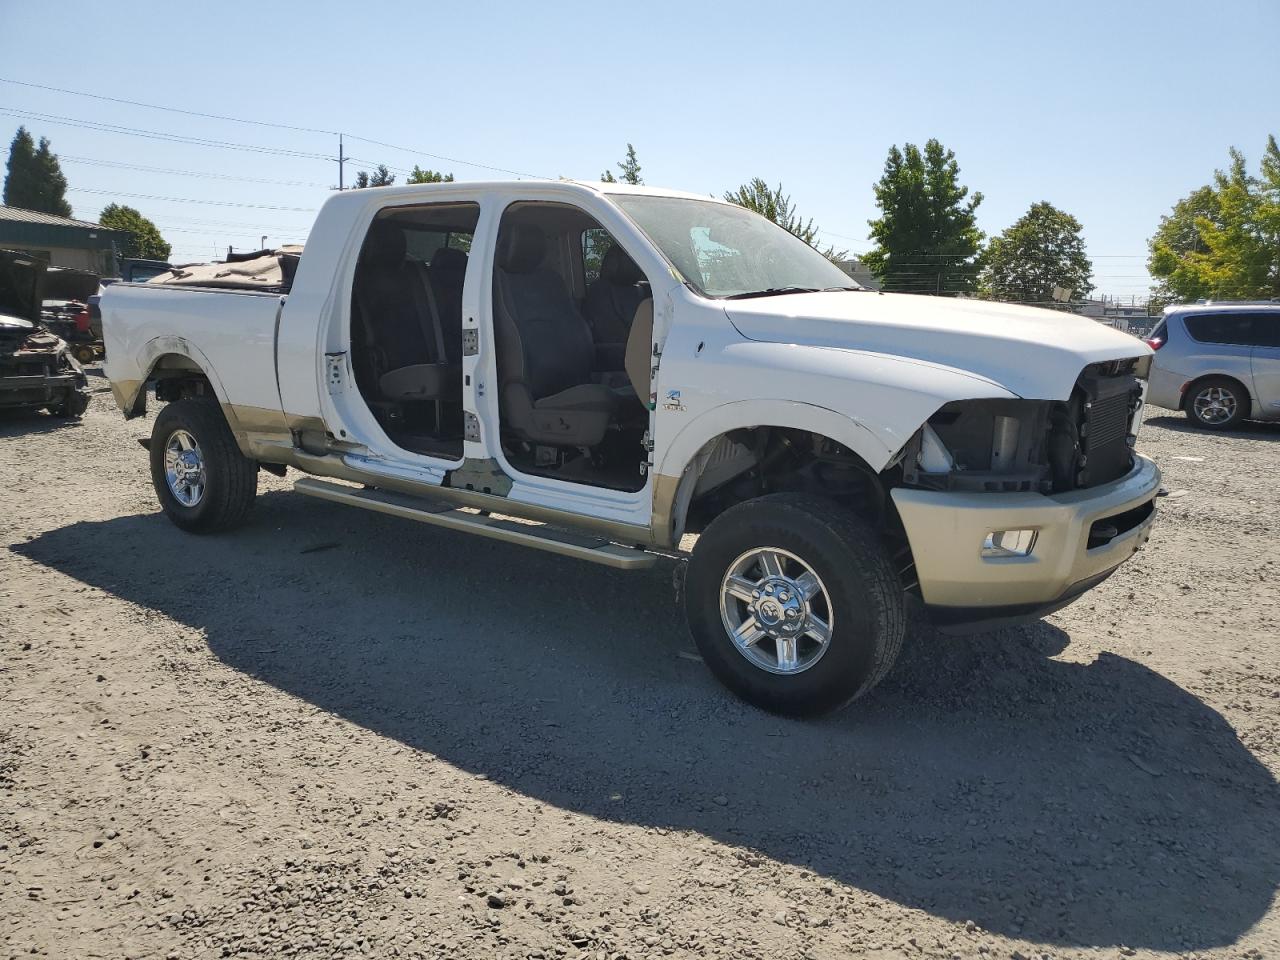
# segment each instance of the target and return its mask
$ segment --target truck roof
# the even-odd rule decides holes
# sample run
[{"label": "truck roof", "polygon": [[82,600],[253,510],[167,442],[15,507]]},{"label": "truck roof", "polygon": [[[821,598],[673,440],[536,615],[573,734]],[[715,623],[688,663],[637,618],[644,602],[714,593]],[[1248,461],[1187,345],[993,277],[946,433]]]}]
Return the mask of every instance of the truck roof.
[{"label": "truck roof", "polygon": [[677,198],[724,203],[720,198],[647,185],[635,185],[594,181],[534,179],[471,181],[455,181],[439,183],[398,185],[394,186],[365,188],[358,191],[352,190],[334,194],[328,201],[354,194],[367,197],[370,190],[377,191],[379,195],[390,197],[420,195],[424,192],[457,193],[470,193],[498,190],[526,189],[532,186],[541,188],[550,187],[560,188],[570,192],[601,195],[622,194]]}]

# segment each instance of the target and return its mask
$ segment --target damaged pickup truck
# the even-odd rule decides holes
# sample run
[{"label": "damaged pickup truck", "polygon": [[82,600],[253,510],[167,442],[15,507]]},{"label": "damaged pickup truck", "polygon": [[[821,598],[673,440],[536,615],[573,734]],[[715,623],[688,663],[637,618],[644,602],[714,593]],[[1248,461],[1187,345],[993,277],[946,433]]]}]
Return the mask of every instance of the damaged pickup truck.
[{"label": "damaged pickup truck", "polygon": [[80,417],[88,406],[87,379],[80,365],[72,355],[67,343],[41,323],[44,277],[47,265],[44,261],[17,251],[0,250],[0,408],[46,408],[50,414],[63,417]]},{"label": "damaged pickup truck", "polygon": [[[1065,605],[1111,573],[1147,541],[1161,474],[1135,450],[1151,350],[1142,342],[1084,318],[1009,305],[865,291],[804,242],[743,208],[687,194],[615,184],[498,182],[359,190],[327,200],[296,263],[218,266],[159,284],[115,284],[103,296],[108,378],[126,418],[144,413],[149,393],[163,403],[149,442],[153,484],[166,515],[193,533],[226,529],[244,519],[255,498],[258,470],[303,472],[294,489],[308,496],[634,571],[667,554],[686,562],[682,601],[696,646],[715,675],[750,703],[792,715],[827,712],[870,690],[890,669],[905,635],[905,605],[918,600],[939,625],[955,628],[1030,618]],[[581,640],[590,643],[590,608],[581,611]],[[429,562],[467,563],[452,549]]]}]

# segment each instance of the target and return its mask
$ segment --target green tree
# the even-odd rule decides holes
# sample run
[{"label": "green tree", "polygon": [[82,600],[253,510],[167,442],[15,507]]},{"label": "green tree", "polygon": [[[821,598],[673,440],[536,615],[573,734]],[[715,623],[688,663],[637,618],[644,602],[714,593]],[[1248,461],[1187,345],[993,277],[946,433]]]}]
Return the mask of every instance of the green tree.
[{"label": "green tree", "polygon": [[781,183],[775,188],[771,188],[763,179],[756,177],[736,190],[724,193],[724,200],[753,211],[785,229],[832,260],[837,261],[844,259],[847,251],[836,251],[833,246],[822,250],[816,242],[820,231],[811,218],[806,220],[797,213],[793,202],[785,192]]},{"label": "green tree", "polygon": [[134,208],[113,203],[102,209],[98,222],[105,228],[129,232],[129,238],[119,249],[120,256],[147,259],[168,260],[172,246],[163,239],[156,225]]},{"label": "green tree", "polygon": [[[628,143],[625,159],[617,165],[621,174],[620,181],[626,183],[638,186],[644,182],[640,176],[641,168],[638,161],[636,152],[632,144]],[[615,178],[612,172],[607,170],[601,175],[600,182],[614,183],[619,182],[619,178]]]},{"label": "green tree", "polygon": [[359,189],[371,187],[389,186],[394,184],[396,177],[388,169],[385,164],[379,164],[372,174],[362,170],[358,172],[352,185],[351,189]]},{"label": "green tree", "polygon": [[72,210],[65,197],[67,181],[60,168],[57,156],[50,151],[48,138],[41,138],[38,147],[25,127],[19,127],[11,144],[4,187],[4,204],[70,218]]},{"label": "green tree", "polygon": [[1268,138],[1258,176],[1249,175],[1243,153],[1231,148],[1229,169],[1216,171],[1212,183],[1198,189],[1176,203],[1170,214],[1164,216],[1149,243],[1148,269],[1158,281],[1152,298],[1159,301],[1191,301],[1203,298],[1228,299],[1265,299],[1280,296],[1280,152],[1274,135]]},{"label": "green tree", "polygon": [[886,290],[940,294],[968,293],[976,289],[983,233],[977,228],[975,212],[982,200],[981,192],[969,196],[969,189],[959,184],[959,168],[952,151],[946,149],[935,139],[929,139],[923,151],[908,142],[901,150],[895,145],[890,148],[882,177],[874,188],[881,218],[870,221],[871,237],[878,246],[862,258]]},{"label": "green tree", "polygon": [[416,165],[406,180],[406,184],[426,184],[433,183],[454,182],[454,174],[446,173],[421,168]]},{"label": "green tree", "polygon": [[1074,217],[1046,202],[1034,203],[1027,212],[1001,234],[990,241],[986,251],[980,289],[984,297],[999,300],[1044,303],[1051,301],[1054,287],[1065,287],[1076,297],[1083,297],[1094,288],[1091,282],[1092,265],[1086,254],[1081,225]]}]

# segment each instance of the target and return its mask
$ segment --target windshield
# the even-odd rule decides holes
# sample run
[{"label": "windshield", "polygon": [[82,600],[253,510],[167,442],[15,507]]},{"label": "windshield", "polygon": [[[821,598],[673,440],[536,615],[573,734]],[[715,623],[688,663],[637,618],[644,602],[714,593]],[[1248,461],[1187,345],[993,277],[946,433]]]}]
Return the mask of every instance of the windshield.
[{"label": "windshield", "polygon": [[826,257],[795,236],[760,215],[737,206],[710,201],[640,195],[618,194],[611,196],[700,294],[717,298],[832,289],[857,289],[857,285]]}]

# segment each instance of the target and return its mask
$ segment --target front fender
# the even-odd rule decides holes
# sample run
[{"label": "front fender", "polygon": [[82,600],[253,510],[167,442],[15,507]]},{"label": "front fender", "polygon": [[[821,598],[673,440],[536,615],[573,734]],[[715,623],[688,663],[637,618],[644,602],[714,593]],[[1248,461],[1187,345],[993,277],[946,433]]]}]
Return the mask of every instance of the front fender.
[{"label": "front fender", "polygon": [[671,441],[656,472],[665,475],[679,477],[694,457],[708,442],[732,430],[762,426],[799,429],[818,433],[838,442],[856,454],[878,471],[888,462],[894,452],[865,424],[848,416],[826,408],[805,402],[761,399],[750,399],[725,404],[702,413],[684,426]]},{"label": "front fender", "polygon": [[[729,430],[757,426],[793,427],[823,434],[847,447],[879,473],[931,415],[950,400],[1015,397],[1006,387],[979,376],[937,364],[844,348],[815,347],[741,340],[728,344],[711,357],[673,362],[662,371],[663,388],[681,386],[686,408],[695,414],[688,423],[682,423],[665,448],[655,472],[678,477],[692,457],[708,441]],[[679,423],[669,415],[663,415],[664,424]]]}]

